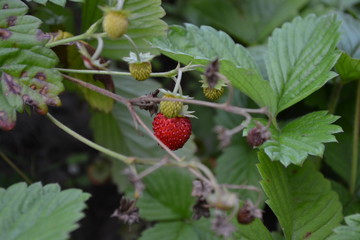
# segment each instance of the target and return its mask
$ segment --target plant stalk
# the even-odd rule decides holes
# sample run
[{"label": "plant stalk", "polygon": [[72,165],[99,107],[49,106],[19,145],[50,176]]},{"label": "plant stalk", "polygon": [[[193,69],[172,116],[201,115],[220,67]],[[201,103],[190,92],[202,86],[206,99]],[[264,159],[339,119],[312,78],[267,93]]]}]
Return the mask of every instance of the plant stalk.
[{"label": "plant stalk", "polygon": [[67,133],[78,140],[92,148],[101,152],[105,154],[121,161],[128,165],[132,163],[132,159],[127,157],[127,156],[117,153],[111,150],[97,144],[91,141],[80,135],[63,124],[51,115],[52,114],[47,113],[47,116],[54,124]]},{"label": "plant stalk", "polygon": [[0,157],[3,158],[6,163],[18,174],[29,184],[33,183],[32,182],[26,175],[26,174],[19,169],[4,153],[0,151]]},{"label": "plant stalk", "polygon": [[360,80],[358,80],[357,85],[357,93],[355,107],[354,123],[353,130],[353,138],[352,155],[351,170],[351,174],[350,191],[351,195],[354,195],[356,186],[357,177],[358,161],[359,141],[359,135],[360,115]]}]

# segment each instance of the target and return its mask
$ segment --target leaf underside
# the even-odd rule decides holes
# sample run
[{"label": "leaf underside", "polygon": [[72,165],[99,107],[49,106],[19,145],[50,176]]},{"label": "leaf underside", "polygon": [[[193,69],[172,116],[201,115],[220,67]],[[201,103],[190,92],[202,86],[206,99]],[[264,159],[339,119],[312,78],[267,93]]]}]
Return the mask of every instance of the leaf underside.
[{"label": "leaf underside", "polygon": [[266,141],[260,148],[264,150],[271,160],[276,161],[280,161],[285,167],[291,164],[302,165],[306,158],[310,155],[322,157],[325,149],[324,143],[332,142],[336,142],[336,138],[331,134],[342,132],[341,127],[333,124],[339,117],[333,115],[327,114],[327,111],[318,111],[306,115],[292,121],[280,130],[273,128],[270,129],[272,135],[271,140]]},{"label": "leaf underside", "polygon": [[68,234],[79,226],[75,223],[84,216],[81,211],[86,207],[84,202],[91,196],[76,189],[69,189],[62,191],[57,184],[50,184],[42,186],[39,182],[28,186],[24,183],[19,183],[11,186],[7,189],[0,188],[0,239],[13,240],[64,240],[69,238]]},{"label": "leaf underside", "polygon": [[34,107],[37,112],[42,113],[46,113],[48,108],[47,105],[54,106],[59,106],[61,103],[58,94],[63,90],[62,77],[58,71],[53,69],[56,65],[58,61],[57,57],[53,51],[44,47],[45,41],[44,35],[38,28],[41,22],[40,20],[32,16],[24,15],[28,9],[25,3],[18,0],[0,0],[0,29],[1,33],[0,42],[0,94],[4,96],[0,96],[0,128],[8,130],[14,127],[16,119],[16,111],[22,111],[25,104]]},{"label": "leaf underside", "polygon": [[342,220],[342,207],[337,195],[331,188],[330,182],[323,177],[315,168],[314,164],[308,160],[303,167],[293,166],[286,168],[278,162],[272,162],[263,151],[258,154],[260,163],[258,168],[263,179],[261,184],[268,198],[267,203],[277,217],[282,228],[286,239],[324,239],[331,234],[333,228],[339,225]]}]

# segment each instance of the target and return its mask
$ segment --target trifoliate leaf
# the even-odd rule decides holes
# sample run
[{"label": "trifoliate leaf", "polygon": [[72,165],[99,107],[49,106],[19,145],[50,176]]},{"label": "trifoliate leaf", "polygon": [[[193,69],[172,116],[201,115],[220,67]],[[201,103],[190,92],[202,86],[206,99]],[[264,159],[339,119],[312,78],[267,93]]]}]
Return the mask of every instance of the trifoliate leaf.
[{"label": "trifoliate leaf", "polygon": [[14,110],[22,112],[25,104],[33,106],[38,113],[47,113],[47,105],[54,106],[59,106],[61,103],[58,94],[63,90],[63,86],[61,82],[62,78],[59,72],[53,69],[58,61],[57,57],[53,51],[44,47],[44,35],[38,28],[41,22],[40,20],[34,17],[24,15],[28,9],[25,3],[18,0],[0,0],[0,69],[1,79],[0,94],[4,94],[0,101],[4,102],[0,107],[0,128],[7,129],[14,126],[16,117]]},{"label": "trifoliate leaf", "polygon": [[[272,32],[275,27],[297,15],[299,10],[310,0],[262,0],[240,1],[207,0],[206,0],[189,1],[190,6],[195,9],[201,22],[205,22],[209,24],[225,31],[246,43],[252,44],[264,41],[268,35]],[[195,14],[191,11],[188,11],[193,15]]]},{"label": "trifoliate leaf", "polygon": [[63,240],[68,239],[69,233],[79,226],[75,223],[84,216],[81,211],[85,208],[84,202],[91,196],[77,189],[69,189],[61,191],[57,184],[50,184],[42,186],[39,182],[28,186],[24,183],[19,183],[11,186],[7,189],[0,188],[0,239],[13,240]]},{"label": "trifoliate leaf", "polygon": [[143,181],[146,187],[143,196],[138,200],[137,206],[141,209],[140,216],[145,219],[150,221],[157,220],[179,220],[190,219],[192,215],[192,206],[195,200],[191,195],[192,187],[193,187],[192,182],[195,178],[185,169],[180,169],[172,167],[162,167],[162,168],[154,172],[150,175],[144,178]]},{"label": "trifoliate leaf", "polygon": [[268,54],[266,57],[266,65],[271,87],[275,91],[277,99],[277,113],[295,104],[323,86],[329,80],[337,75],[329,70],[334,66],[339,56],[339,52],[334,50],[339,40],[340,35],[338,31],[340,23],[335,16],[327,16],[317,17],[314,15],[310,15],[305,18],[297,17],[290,23],[284,24],[281,29],[276,29],[273,34],[269,39],[268,48]]},{"label": "trifoliate leaf", "polygon": [[[254,186],[261,188],[259,184],[260,176],[256,167],[257,159],[256,152],[251,148],[247,145],[245,141],[233,143],[228,149],[227,147],[217,160],[217,165],[215,169],[216,176],[219,182],[219,183],[239,185],[243,185],[242,184]],[[256,203],[259,197],[259,193],[254,191],[244,190],[237,190],[238,194],[244,199],[249,199]]]},{"label": "trifoliate leaf", "polygon": [[163,54],[171,58],[184,64],[201,64],[206,65],[217,58],[220,58],[220,72],[228,78],[232,84],[255,101],[259,106],[268,106],[272,113],[276,111],[275,95],[273,90],[269,87],[269,82],[264,80],[254,61],[246,49],[242,46],[236,43],[225,33],[214,29],[208,26],[203,26],[199,28],[190,24],[186,24],[185,28],[180,26],[174,26],[169,29],[168,36],[163,38],[153,39],[152,44],[159,49]]},{"label": "trifoliate leaf", "polygon": [[[134,0],[130,1],[125,1],[123,8],[124,10],[129,12],[129,23],[128,30],[126,34],[134,41],[138,49],[142,52],[155,52],[146,41],[154,37],[163,36],[167,28],[167,24],[160,19],[165,15],[165,12],[161,6],[161,0]],[[133,50],[133,47],[126,38],[121,38],[118,40],[111,40],[105,39],[103,55],[108,58],[120,60],[129,54],[129,51]]]},{"label": "trifoliate leaf", "polygon": [[278,162],[274,162],[269,159],[263,151],[258,154],[260,163],[258,168],[263,179],[261,184],[268,198],[267,203],[277,217],[284,233],[286,239],[324,239],[331,234],[334,227],[338,226],[342,219],[342,208],[337,195],[331,188],[330,182],[323,177],[315,168],[314,164],[308,160],[303,167],[293,166],[286,168]]},{"label": "trifoliate leaf", "polygon": [[351,15],[343,13],[338,13],[338,18],[343,21],[340,29],[341,33],[341,38],[339,43],[338,48],[343,51],[338,61],[335,66],[336,71],[338,72],[343,83],[347,83],[354,80],[358,80],[360,77],[360,29],[360,21],[352,17]]},{"label": "trifoliate leaf", "polygon": [[325,147],[323,143],[336,142],[336,138],[331,134],[342,132],[341,127],[333,124],[339,117],[333,115],[327,114],[327,111],[318,111],[306,115],[292,121],[280,130],[270,129],[271,133],[271,140],[266,141],[260,148],[264,150],[271,160],[276,161],[280,161],[285,167],[291,164],[302,165],[306,158],[310,155],[322,157]]},{"label": "trifoliate leaf", "polygon": [[155,225],[155,226],[144,231],[140,240],[181,240],[185,239],[198,240],[218,240],[222,239],[218,237],[210,230],[211,227],[208,220],[202,220],[195,222],[185,222],[181,221],[169,222],[162,222]]},{"label": "trifoliate leaf", "polygon": [[329,240],[352,240],[359,239],[360,237],[360,214],[356,214],[345,217],[345,221],[347,225],[344,225],[337,227],[332,231],[336,232],[328,238],[326,239]]}]

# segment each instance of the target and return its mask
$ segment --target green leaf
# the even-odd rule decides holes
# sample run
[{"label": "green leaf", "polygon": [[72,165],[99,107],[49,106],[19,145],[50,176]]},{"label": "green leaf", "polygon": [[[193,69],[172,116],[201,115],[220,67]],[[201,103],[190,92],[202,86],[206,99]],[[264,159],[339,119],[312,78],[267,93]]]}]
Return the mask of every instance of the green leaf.
[{"label": "green leaf", "polygon": [[217,237],[210,231],[210,224],[206,224],[206,220],[201,220],[196,222],[182,222],[178,221],[174,222],[164,222],[156,224],[155,226],[144,231],[140,240],[183,240],[187,239],[196,240],[217,240],[221,239]]},{"label": "green leaf", "polygon": [[[25,0],[28,2],[34,2],[45,5],[49,2],[51,2],[57,5],[64,7],[67,1],[68,0]],[[85,0],[70,0],[68,1],[78,2],[82,2]]]},{"label": "green leaf", "polygon": [[[129,20],[129,25],[127,33],[135,43],[138,49],[143,52],[148,52],[157,53],[150,46],[146,40],[156,37],[165,35],[165,31],[167,30],[167,24],[160,19],[165,15],[165,13],[161,6],[161,0],[134,0],[130,1],[125,1],[123,9],[130,13]],[[113,40],[105,39],[103,55],[108,58],[120,60],[125,56],[129,56],[129,51],[133,51],[133,47],[126,38],[121,38],[118,40]]]},{"label": "green leaf", "polygon": [[264,225],[261,220],[257,219],[255,219],[251,224],[245,225],[238,224],[237,227],[238,230],[235,235],[238,240],[241,236],[242,237],[247,240],[260,240],[258,239],[265,240],[273,240],[273,238],[270,233],[269,231]]},{"label": "green leaf", "polygon": [[25,3],[18,0],[0,0],[0,27],[3,31],[0,43],[0,69],[1,79],[0,94],[4,94],[1,98],[4,103],[0,105],[0,128],[7,129],[11,126],[15,125],[16,116],[14,110],[21,112],[26,104],[34,107],[37,112],[42,113],[46,113],[48,108],[47,105],[54,106],[59,106],[61,103],[58,94],[63,91],[62,76],[58,71],[53,69],[58,62],[57,56],[52,50],[45,48],[42,34],[38,28],[41,22],[39,19],[31,16],[24,16],[28,9]]},{"label": "green leaf", "polygon": [[141,217],[147,220],[153,221],[164,220],[179,220],[190,219],[192,215],[192,206],[195,202],[193,197],[191,196],[193,176],[185,169],[181,169],[173,167],[163,167],[146,177],[145,177],[143,181],[146,187],[144,194],[138,201],[137,206],[141,209],[140,214]]},{"label": "green leaf", "polygon": [[272,37],[269,38],[268,47],[268,54],[266,57],[266,65],[271,87],[275,91],[277,99],[277,113],[295,104],[323,86],[329,80],[337,75],[329,70],[334,66],[339,56],[338,52],[335,48],[339,40],[340,35],[338,31],[340,23],[335,16],[323,16],[318,18],[314,15],[310,15],[305,18],[297,17],[290,23],[284,24],[282,28],[274,31]]},{"label": "green leaf", "polygon": [[342,24],[340,30],[342,34],[341,39],[338,45],[338,48],[343,51],[338,61],[335,66],[336,70],[339,74],[343,83],[347,83],[354,80],[358,80],[360,77],[360,31],[360,21],[347,14],[338,12],[338,18],[342,20]]},{"label": "green leaf", "polygon": [[324,143],[332,142],[336,142],[336,138],[331,134],[342,132],[341,127],[333,124],[339,117],[333,115],[327,114],[327,111],[318,111],[306,115],[292,121],[280,130],[273,128],[271,130],[272,138],[259,147],[264,150],[271,160],[276,161],[280,161],[284,166],[288,166],[289,164],[302,165],[306,158],[310,155],[322,157],[325,149]]},{"label": "green leaf", "polygon": [[326,240],[350,240],[359,239],[360,237],[360,214],[356,214],[345,217],[345,221],[347,225],[344,226],[344,225],[337,227],[333,230],[336,233],[332,235]]},{"label": "green leaf", "polygon": [[43,186],[39,182],[28,186],[24,183],[19,183],[11,186],[7,189],[0,188],[0,239],[13,240],[46,240],[50,239],[55,240],[68,239],[69,233],[79,226],[75,223],[84,216],[81,211],[85,208],[84,202],[91,196],[76,189],[69,189],[62,191],[57,184],[50,184]]},{"label": "green leaf", "polygon": [[210,25],[215,26],[225,31],[246,43],[256,43],[264,41],[268,35],[272,32],[275,27],[297,15],[299,10],[310,0],[263,0],[241,1],[204,0],[196,1],[190,1],[190,6],[195,9],[201,22],[206,22]]},{"label": "green leaf", "polygon": [[259,106],[268,106],[272,112],[276,112],[275,105],[275,95],[268,82],[263,79],[259,70],[248,51],[242,46],[236,43],[225,33],[214,29],[208,26],[203,26],[199,28],[190,24],[186,24],[185,28],[180,26],[174,26],[169,29],[167,37],[159,38],[152,41],[153,46],[157,47],[165,55],[184,64],[207,64],[217,58],[221,60],[220,72],[226,76],[232,83],[236,87],[255,101]]},{"label": "green leaf", "polygon": [[335,66],[336,73],[337,72],[340,76],[341,80],[343,83],[347,83],[355,80],[359,80],[360,78],[360,60],[358,59],[353,58],[346,53],[342,52],[340,57]]},{"label": "green leaf", "polygon": [[260,163],[258,166],[262,179],[261,184],[268,198],[267,203],[277,217],[285,235],[285,239],[303,239],[309,237],[312,239],[324,239],[331,234],[333,228],[339,225],[342,219],[342,208],[337,195],[331,188],[330,182],[323,177],[315,168],[313,162],[307,161],[303,167],[293,166],[286,168],[278,162],[272,162],[263,151],[258,154]]},{"label": "green leaf", "polygon": [[[215,169],[216,176],[219,182],[219,183],[240,185],[243,184],[255,186],[261,188],[259,182],[261,178],[256,167],[256,165],[258,162],[256,153],[253,149],[249,147],[245,141],[241,141],[240,143],[236,142],[229,147],[224,150],[217,160],[217,165]],[[244,199],[250,199],[255,203],[259,197],[259,193],[253,191],[245,190],[237,190],[236,192]]]}]

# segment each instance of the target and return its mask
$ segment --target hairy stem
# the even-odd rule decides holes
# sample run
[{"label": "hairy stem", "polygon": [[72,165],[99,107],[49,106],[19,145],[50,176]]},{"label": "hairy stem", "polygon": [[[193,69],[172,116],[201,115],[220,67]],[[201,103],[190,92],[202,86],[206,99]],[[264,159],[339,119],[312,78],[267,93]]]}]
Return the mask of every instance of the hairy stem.
[{"label": "hairy stem", "polygon": [[73,137],[92,148],[97,150],[105,154],[121,161],[128,165],[132,163],[133,162],[132,158],[130,158],[126,156],[113,151],[97,144],[80,135],[63,124],[51,115],[52,114],[47,113],[47,117],[58,127]]},{"label": "hairy stem", "polygon": [[353,133],[352,157],[351,169],[351,173],[350,192],[353,196],[355,192],[355,190],[357,178],[358,158],[359,142],[359,135],[360,115],[360,80],[358,80],[357,85],[357,94],[355,108],[354,120]]},{"label": "hairy stem", "polygon": [[4,153],[0,151],[0,156],[14,171],[18,174],[19,174],[21,178],[25,180],[28,184],[31,184],[32,182],[26,175],[26,174],[19,169]]}]

